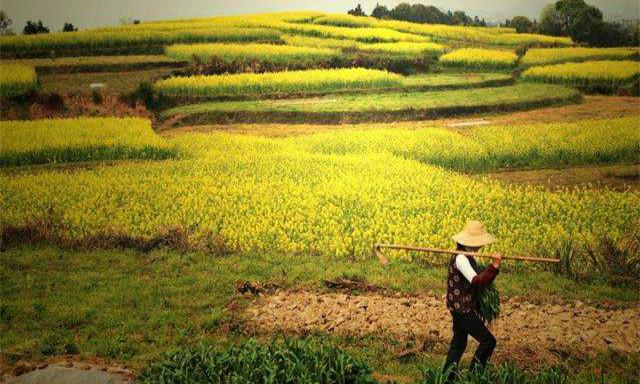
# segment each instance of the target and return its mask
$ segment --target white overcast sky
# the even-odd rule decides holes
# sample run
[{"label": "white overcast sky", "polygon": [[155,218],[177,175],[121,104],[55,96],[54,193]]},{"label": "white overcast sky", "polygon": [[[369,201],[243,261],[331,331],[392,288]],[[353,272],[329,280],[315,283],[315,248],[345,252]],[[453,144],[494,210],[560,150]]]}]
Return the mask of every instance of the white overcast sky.
[{"label": "white overcast sky", "polygon": [[[59,30],[66,21],[72,22],[76,27],[85,28],[117,24],[121,18],[136,18],[144,21],[181,18],[268,12],[287,10],[318,10],[332,12],[345,12],[360,2],[368,14],[377,2],[392,7],[403,1],[393,1],[375,0],[371,1],[343,0],[331,1],[285,0],[233,0],[229,1],[207,0],[0,0],[0,8],[9,14],[14,21],[13,28],[15,32],[20,32],[27,20],[36,20],[40,19],[53,30]],[[463,10],[471,15],[476,15],[492,20],[499,20],[517,15],[522,15],[537,18],[542,7],[551,0],[429,0],[425,1],[407,1],[411,3],[420,3],[437,6],[444,9]],[[587,3],[597,5],[608,18],[640,19],[640,0],[587,0]]]}]

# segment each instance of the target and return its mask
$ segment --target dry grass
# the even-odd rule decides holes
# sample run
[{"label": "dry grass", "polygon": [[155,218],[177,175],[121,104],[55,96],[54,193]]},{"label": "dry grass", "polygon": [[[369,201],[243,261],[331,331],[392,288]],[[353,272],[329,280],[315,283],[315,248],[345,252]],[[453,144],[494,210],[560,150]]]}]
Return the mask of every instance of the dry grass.
[{"label": "dry grass", "polygon": [[52,74],[40,75],[41,89],[43,93],[57,93],[62,94],[77,93],[90,94],[90,90],[89,85],[93,83],[102,83],[106,84],[105,93],[116,95],[122,93],[128,93],[134,91],[141,82],[152,82],[173,72],[173,68],[157,68],[145,70],[116,72],[78,73]]}]

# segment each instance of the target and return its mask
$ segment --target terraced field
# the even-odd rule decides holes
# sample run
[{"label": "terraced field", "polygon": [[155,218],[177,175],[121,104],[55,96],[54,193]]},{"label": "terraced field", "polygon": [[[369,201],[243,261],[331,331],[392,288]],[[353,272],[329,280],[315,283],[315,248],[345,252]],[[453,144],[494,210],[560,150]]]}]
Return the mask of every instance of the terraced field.
[{"label": "terraced field", "polygon": [[312,99],[241,101],[205,103],[183,106],[167,110],[160,115],[165,119],[178,117],[181,124],[225,122],[311,122],[317,123],[363,122],[422,119],[485,112],[510,111],[521,109],[529,109],[548,105],[577,102],[581,99],[580,93],[566,87],[529,84],[518,84],[505,87],[429,92],[413,92],[355,95],[338,95]]},{"label": "terraced field", "polygon": [[[0,239],[0,380],[48,362],[69,358],[126,366],[128,372],[152,383],[156,374],[174,378],[222,355],[187,353],[165,357],[165,352],[197,345],[227,348],[255,336],[260,344],[270,338],[309,332],[370,364],[375,375],[363,382],[429,382],[427,372],[440,372],[449,321],[443,305],[437,303],[446,283],[440,255],[389,251],[390,265],[383,269],[372,256],[372,244],[383,242],[451,248],[451,237],[470,219],[480,219],[500,239],[487,251],[561,259],[560,268],[505,261],[497,284],[506,307],[493,331],[500,332],[497,359],[542,376],[569,378],[563,382],[593,383],[611,379],[612,383],[629,382],[637,377],[639,336],[634,330],[637,307],[640,194],[638,189],[640,105],[636,97],[584,96],[582,92],[631,95],[640,75],[637,48],[576,48],[571,38],[518,33],[512,28],[485,28],[429,24],[314,12],[277,13],[149,22],[74,32],[0,37],[0,106],[3,110],[0,126]],[[495,373],[525,383],[522,371],[503,365]],[[520,347],[535,334],[535,351]],[[324,356],[336,356],[333,349],[323,349]]]}]

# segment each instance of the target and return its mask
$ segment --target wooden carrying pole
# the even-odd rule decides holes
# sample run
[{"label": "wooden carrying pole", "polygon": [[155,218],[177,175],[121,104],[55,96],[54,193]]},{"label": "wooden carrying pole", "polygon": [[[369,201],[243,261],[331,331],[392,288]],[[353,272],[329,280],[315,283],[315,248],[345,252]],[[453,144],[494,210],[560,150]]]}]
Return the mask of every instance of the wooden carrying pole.
[{"label": "wooden carrying pole", "polygon": [[[387,265],[389,262],[385,255],[382,252],[382,248],[401,250],[421,252],[447,254],[453,255],[456,254],[461,254],[474,257],[483,258],[493,258],[494,255],[472,252],[453,250],[447,250],[435,248],[426,248],[422,247],[387,244],[376,244],[374,247],[374,252],[377,256],[383,265]],[[534,257],[522,256],[502,256],[502,260],[515,260],[557,264],[560,263],[560,259]]]}]

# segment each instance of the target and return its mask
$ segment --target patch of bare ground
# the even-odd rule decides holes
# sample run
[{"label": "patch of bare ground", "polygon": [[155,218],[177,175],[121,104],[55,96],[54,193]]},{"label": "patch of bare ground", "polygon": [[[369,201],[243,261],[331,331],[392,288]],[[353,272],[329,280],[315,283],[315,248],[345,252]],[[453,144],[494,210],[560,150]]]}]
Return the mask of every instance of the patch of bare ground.
[{"label": "patch of bare ground", "polygon": [[[484,114],[467,116],[463,118],[457,118],[415,122],[331,125],[301,124],[217,124],[182,127],[163,130],[161,135],[170,136],[190,132],[222,132],[273,137],[280,137],[306,135],[329,131],[344,130],[360,130],[401,128],[408,129],[418,129],[437,126],[442,126],[463,132],[467,129],[478,125],[495,124],[514,124],[519,125],[537,123],[568,122],[586,119],[605,119],[640,115],[640,98],[636,97],[601,96],[585,96],[584,102],[580,104],[573,104],[564,106],[544,108],[520,112],[494,115]],[[165,127],[172,126],[166,122]]]},{"label": "patch of bare ground", "polygon": [[585,96],[583,103],[556,107],[544,108],[498,116],[491,119],[492,123],[501,124],[519,124],[555,122],[566,122],[577,121],[587,119],[605,119],[640,115],[640,98],[636,97],[620,96]]},{"label": "patch of bare ground", "polygon": [[[397,357],[424,351],[445,354],[451,335],[451,319],[443,299],[427,295],[407,296],[376,293],[353,295],[346,293],[317,293],[305,291],[282,291],[262,297],[247,307],[245,311],[247,329],[252,329],[257,333],[285,332],[292,334],[306,334],[316,332],[324,332],[345,336],[371,336],[392,337],[418,347],[413,349],[393,351]],[[503,301],[500,317],[490,327],[498,341],[494,361],[507,361],[529,368],[557,363],[568,356],[581,357],[595,356],[598,352],[613,350],[621,353],[640,354],[640,303],[621,309],[597,308],[578,301],[570,304],[560,303],[535,304],[512,298]],[[476,347],[472,340],[472,348],[468,348],[468,354]]]},{"label": "patch of bare ground", "polygon": [[510,170],[499,171],[475,176],[481,178],[485,177],[507,183],[534,185],[540,185],[552,190],[575,187],[596,188],[607,188],[619,191],[640,191],[640,163],[634,164],[599,166],[593,166],[571,167],[559,169]]}]

